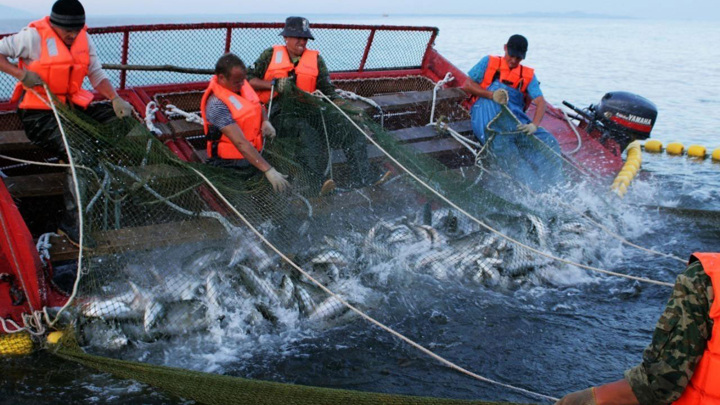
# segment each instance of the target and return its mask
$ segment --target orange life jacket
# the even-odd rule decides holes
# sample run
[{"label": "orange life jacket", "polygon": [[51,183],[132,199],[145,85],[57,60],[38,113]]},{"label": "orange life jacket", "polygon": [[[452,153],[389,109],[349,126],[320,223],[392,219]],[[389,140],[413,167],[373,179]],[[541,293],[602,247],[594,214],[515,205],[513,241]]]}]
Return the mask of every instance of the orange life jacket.
[{"label": "orange life jacket", "polygon": [[[206,114],[206,107],[209,96],[213,94],[227,106],[233,118],[242,131],[245,137],[259,152],[262,148],[263,144],[261,132],[262,117],[262,108],[257,95],[246,79],[239,95],[217,83],[217,76],[213,76],[201,100],[201,112],[204,124],[205,135],[208,135],[209,125]],[[209,157],[215,157],[213,150],[213,143],[217,142],[217,157],[224,159],[243,159],[244,157],[228,137],[223,134],[218,141],[207,141],[207,152]]]},{"label": "orange life jacket", "polygon": [[[290,59],[286,46],[280,45],[273,46],[273,47],[273,54],[269,65],[265,73],[264,80],[268,81],[279,78],[286,78],[294,70],[296,77],[296,86],[302,90],[311,93],[315,91],[317,84],[317,78],[319,74],[318,63],[318,58],[319,52],[316,50],[311,50],[305,49],[296,67]],[[270,97],[270,90],[262,90],[257,93],[261,102],[268,104]],[[273,98],[277,96],[277,92],[274,93]]]},{"label": "orange life jacket", "polygon": [[489,62],[482,81],[479,85],[486,90],[495,79],[497,71],[499,74],[499,78],[500,82],[518,90],[525,94],[528,86],[534,77],[534,69],[520,65],[511,70],[508,65],[504,57],[498,56],[489,56]]},{"label": "orange life jacket", "polygon": [[708,342],[704,352],[695,370],[691,379],[680,398],[673,404],[682,405],[720,405],[720,300],[717,296],[720,292],[720,253],[694,253],[693,257],[700,261],[706,274],[710,277],[715,297],[711,306],[709,316],[714,322],[711,338]]},{"label": "orange life jacket", "polygon": [[[84,108],[88,106],[93,99],[93,94],[82,88],[83,81],[87,75],[90,62],[87,26],[83,27],[69,50],[50,25],[49,17],[29,23],[29,27],[35,28],[40,35],[41,51],[39,59],[26,64],[21,59],[18,67],[32,71],[38,74],[48,86],[50,90],[61,102],[65,103],[69,100],[74,104]],[[26,92],[19,106],[22,109],[38,109],[45,110],[50,109],[45,102],[30,92]],[[20,82],[16,86],[12,101],[17,101],[22,95],[24,88]],[[45,96],[45,89],[39,86],[33,89],[40,95]]]}]

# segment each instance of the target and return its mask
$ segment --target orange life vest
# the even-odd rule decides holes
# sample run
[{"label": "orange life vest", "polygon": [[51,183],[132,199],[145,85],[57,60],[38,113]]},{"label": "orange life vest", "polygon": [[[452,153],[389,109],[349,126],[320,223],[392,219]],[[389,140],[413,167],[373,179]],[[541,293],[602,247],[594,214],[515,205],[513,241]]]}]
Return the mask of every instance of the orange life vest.
[{"label": "orange life vest", "polygon": [[[286,46],[280,45],[273,46],[273,54],[269,65],[265,73],[264,80],[268,81],[279,78],[286,78],[294,70],[296,77],[296,86],[302,90],[311,93],[316,90],[317,82],[317,78],[319,74],[318,63],[318,58],[319,52],[316,50],[311,50],[305,49],[296,67],[290,59]],[[260,101],[267,104],[270,98],[270,90],[263,90],[258,92]],[[277,92],[274,93],[273,98],[277,96]]]},{"label": "orange life vest", "polygon": [[[90,62],[87,26],[83,27],[69,50],[50,25],[49,17],[29,23],[29,27],[35,28],[40,35],[41,51],[39,59],[25,65],[22,60],[18,63],[20,68],[25,68],[38,74],[48,86],[50,90],[63,104],[68,100],[81,107],[86,108],[93,99],[93,94],[82,88],[83,81],[87,75]],[[30,92],[26,92],[19,106],[22,109],[38,109],[45,110],[50,109],[45,102]],[[20,82],[16,86],[12,101],[17,101],[23,93],[24,87]],[[45,89],[39,86],[34,89],[38,94],[45,96]]]},{"label": "orange life vest", "polygon": [[498,56],[489,56],[489,62],[482,81],[479,85],[486,90],[495,79],[497,72],[499,72],[499,78],[500,82],[518,90],[525,94],[528,86],[534,77],[534,69],[520,65],[511,70],[508,65],[504,57]]},{"label": "orange life vest", "polygon": [[[206,107],[209,96],[213,94],[227,106],[233,118],[242,131],[246,139],[260,152],[263,145],[261,131],[262,117],[262,108],[257,95],[246,79],[239,95],[217,83],[217,76],[213,76],[201,100],[201,112],[204,124],[205,135],[208,134],[210,124],[206,115]],[[243,159],[244,157],[228,137],[223,134],[218,141],[207,141],[207,152],[209,157],[215,157],[212,148],[214,142],[218,142],[217,147],[217,156],[223,159]]]},{"label": "orange life vest", "polygon": [[715,297],[711,306],[709,316],[714,322],[711,338],[708,342],[704,352],[695,370],[691,379],[680,398],[673,404],[684,405],[720,405],[720,300],[717,295],[720,291],[720,253],[694,253],[693,257],[700,261],[706,274],[710,277]]}]

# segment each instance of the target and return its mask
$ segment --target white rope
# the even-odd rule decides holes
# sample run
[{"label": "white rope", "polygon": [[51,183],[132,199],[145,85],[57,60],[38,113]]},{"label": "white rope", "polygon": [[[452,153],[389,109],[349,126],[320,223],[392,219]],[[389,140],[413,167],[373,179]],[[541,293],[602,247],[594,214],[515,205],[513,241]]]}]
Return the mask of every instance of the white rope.
[{"label": "white rope", "polygon": [[[69,164],[55,163],[41,162],[22,159],[12,157],[4,155],[0,155],[0,158],[17,162],[29,165],[33,165],[53,167],[69,168],[70,166]],[[92,170],[87,167],[79,165],[76,165],[75,167],[86,170]]]},{"label": "white rope", "polygon": [[407,343],[431,357],[451,368],[484,382],[500,386],[532,396],[554,401],[559,400],[557,398],[538,393],[490,379],[479,375],[457,365],[442,357],[391,328],[371,317],[342,298],[314,278],[299,266],[260,233],[225,197],[212,183],[208,178],[194,168],[188,167],[192,170],[206,182],[206,183],[246,226],[248,226],[257,237],[266,245],[283,259],[287,263],[295,269],[319,288],[342,303],[346,307],[371,323],[390,333],[401,340]]},{"label": "white rope", "polygon": [[47,263],[50,261],[50,257],[49,250],[52,246],[49,239],[54,236],[59,236],[58,234],[51,232],[45,233],[40,236],[36,244],[36,248],[40,257],[40,259]]},{"label": "white rope", "polygon": [[187,122],[197,123],[195,124],[203,125],[203,121],[201,117],[196,114],[186,112],[178,108],[174,104],[169,104],[165,106],[165,111],[169,114],[175,114],[184,117]]},{"label": "white rope", "polygon": [[384,119],[385,115],[381,106],[376,102],[370,98],[364,97],[350,91],[341,89],[335,89],[336,93],[341,97],[345,99],[358,100],[362,101],[374,107],[378,110],[380,118],[380,122],[381,128],[384,128]]},{"label": "white rope", "polygon": [[271,114],[274,96],[275,81],[273,80],[271,83],[270,96],[267,113],[268,119],[270,118],[270,114]]},{"label": "white rope", "polygon": [[150,132],[156,135],[162,135],[162,131],[155,126],[154,123],[155,119],[155,115],[159,110],[155,101],[150,101],[146,106],[145,116],[144,121],[147,128]]},{"label": "white rope", "polygon": [[[48,103],[52,110],[58,125],[62,138],[66,153],[68,157],[73,183],[78,214],[78,227],[79,229],[77,273],[72,292],[65,304],[60,309],[56,315],[55,319],[51,321],[47,311],[47,307],[43,308],[43,313],[48,326],[52,327],[58,320],[63,311],[71,305],[77,294],[81,278],[82,271],[84,232],[84,216],[82,211],[82,207],[80,199],[80,192],[76,168],[65,130],[54,102],[51,97],[48,97]],[[48,96],[52,94],[45,83],[44,88]]]},{"label": "white rope", "polygon": [[425,188],[449,205],[457,210],[482,227],[495,234],[517,245],[525,248],[541,256],[563,263],[604,274],[610,275],[663,286],[673,287],[673,284],[661,281],[619,273],[591,266],[578,263],[555,256],[541,251],[523,243],[495,229],[481,221],[463,209],[423,181],[398,161],[379,145],[372,137],[367,134],[334,103],[320,91],[316,90],[313,94],[323,98],[332,103],[359,131],[365,135],[367,139],[381,151],[394,163]]},{"label": "white rope", "polygon": [[430,119],[429,124],[434,124],[434,118],[436,105],[437,91],[443,86],[454,79],[454,78],[451,72],[447,72],[444,78],[440,81],[435,84],[433,91],[433,97],[432,102]]},{"label": "white rope", "polygon": [[582,145],[582,139],[579,133],[564,109],[559,109],[561,110],[566,121],[575,134],[577,138],[578,146],[573,150],[565,153],[569,154],[573,154],[577,152],[581,149]]}]

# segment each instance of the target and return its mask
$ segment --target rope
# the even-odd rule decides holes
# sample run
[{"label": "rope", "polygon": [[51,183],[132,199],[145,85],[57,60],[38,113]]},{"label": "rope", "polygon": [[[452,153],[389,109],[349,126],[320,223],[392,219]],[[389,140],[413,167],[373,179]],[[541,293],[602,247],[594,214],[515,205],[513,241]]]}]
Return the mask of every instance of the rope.
[{"label": "rope", "polygon": [[455,80],[451,72],[447,72],[443,80],[437,82],[433,89],[433,96],[431,110],[429,125],[434,123],[434,118],[436,105],[437,91],[443,86],[450,81]]},{"label": "rope", "polygon": [[174,104],[169,104],[165,106],[165,111],[169,114],[175,114],[184,117],[187,122],[197,123],[195,124],[203,125],[203,119],[196,114],[186,112],[178,108]]},{"label": "rope", "polygon": [[150,101],[146,106],[145,116],[144,121],[148,130],[156,135],[162,135],[162,131],[160,130],[154,125],[155,115],[159,110],[155,101]]},{"label": "rope", "polygon": [[572,129],[575,134],[577,138],[578,145],[577,146],[574,150],[567,152],[566,153],[571,155],[577,152],[581,149],[582,145],[582,139],[579,133],[576,128],[572,123],[569,116],[567,114],[565,110],[561,109],[564,118],[568,124],[568,126]]},{"label": "rope", "polygon": [[420,184],[443,201],[463,214],[482,227],[495,234],[517,245],[525,248],[537,254],[555,261],[571,265],[600,273],[663,286],[673,287],[673,284],[647,278],[624,274],[574,262],[546,253],[525,244],[495,229],[481,221],[438,192],[423,181],[392,156],[370,136],[366,134],[358,125],[351,120],[349,116],[326,96],[321,92],[316,90],[313,94],[330,102],[359,130],[363,133],[368,140],[381,151],[394,163]]},{"label": "rope", "polygon": [[[593,172],[589,172],[580,167],[576,162],[572,161],[561,154],[557,152],[540,140],[533,134],[534,135],[530,135],[545,148],[565,162],[579,172],[587,176],[591,176],[596,178],[600,178],[598,174]],[[522,123],[509,108],[507,105],[501,105],[511,117],[515,120],[517,124],[522,125]],[[514,131],[510,133],[515,133],[519,131]],[[488,128],[490,124],[489,122]]]},{"label": "rope", "polygon": [[374,107],[379,111],[381,129],[382,127],[384,130],[384,119],[385,115],[380,105],[370,98],[364,97],[350,91],[341,89],[335,89],[336,93],[341,97],[345,99],[358,100],[362,101]]},{"label": "rope", "polygon": [[558,401],[558,398],[535,392],[487,378],[472,372],[436,354],[423,346],[368,315],[342,298],[318,281],[305,271],[260,233],[225,197],[212,183],[208,178],[194,168],[188,167],[205,181],[206,183],[242,222],[267,246],[278,255],[287,263],[318,287],[328,294],[336,299],[349,309],[357,314],[366,320],[419,350],[434,359],[451,368],[478,380],[506,388],[532,396],[554,401]]},{"label": "rope", "polygon": [[328,157],[327,162],[327,166],[324,174],[325,176],[329,175],[329,179],[333,179],[332,158],[332,151],[331,146],[329,140],[329,136],[323,111],[324,107],[322,107],[319,109],[323,127],[326,142]]},{"label": "rope", "polygon": [[[43,308],[43,313],[48,326],[52,327],[58,320],[61,314],[70,306],[77,294],[82,273],[82,265],[83,255],[84,229],[84,219],[80,197],[80,192],[76,168],[72,154],[65,131],[55,104],[51,97],[48,97],[47,103],[51,107],[59,128],[68,158],[73,182],[78,213],[78,225],[79,229],[77,275],[74,283],[72,292],[65,304],[60,309],[56,315],[55,319],[51,321],[46,307]],[[45,83],[43,86],[48,96],[52,94]],[[32,89],[28,89],[34,92],[36,96],[40,96]],[[39,98],[44,100],[41,96]]]},{"label": "rope", "polygon": [[41,260],[42,260],[46,263],[50,262],[50,258],[49,249],[53,246],[49,241],[50,237],[59,236],[58,234],[51,232],[48,233],[45,233],[40,236],[36,244],[36,248],[39,254]]}]

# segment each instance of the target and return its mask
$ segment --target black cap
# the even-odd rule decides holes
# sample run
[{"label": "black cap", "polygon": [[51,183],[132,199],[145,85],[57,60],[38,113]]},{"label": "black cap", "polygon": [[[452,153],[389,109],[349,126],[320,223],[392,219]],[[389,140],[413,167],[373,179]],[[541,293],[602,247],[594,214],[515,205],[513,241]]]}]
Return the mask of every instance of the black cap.
[{"label": "black cap", "polygon": [[309,22],[306,18],[294,16],[286,18],[285,26],[283,30],[280,35],[285,37],[308,38],[314,40],[314,37],[311,32],[309,28]]},{"label": "black cap", "polygon": [[528,42],[526,38],[521,35],[516,34],[511,36],[508,40],[507,44],[507,51],[510,56],[517,57],[525,59],[528,46]]},{"label": "black cap", "polygon": [[82,29],[85,25],[85,12],[81,3],[77,0],[59,0],[54,3],[50,16],[50,21],[52,24],[65,29]]}]

